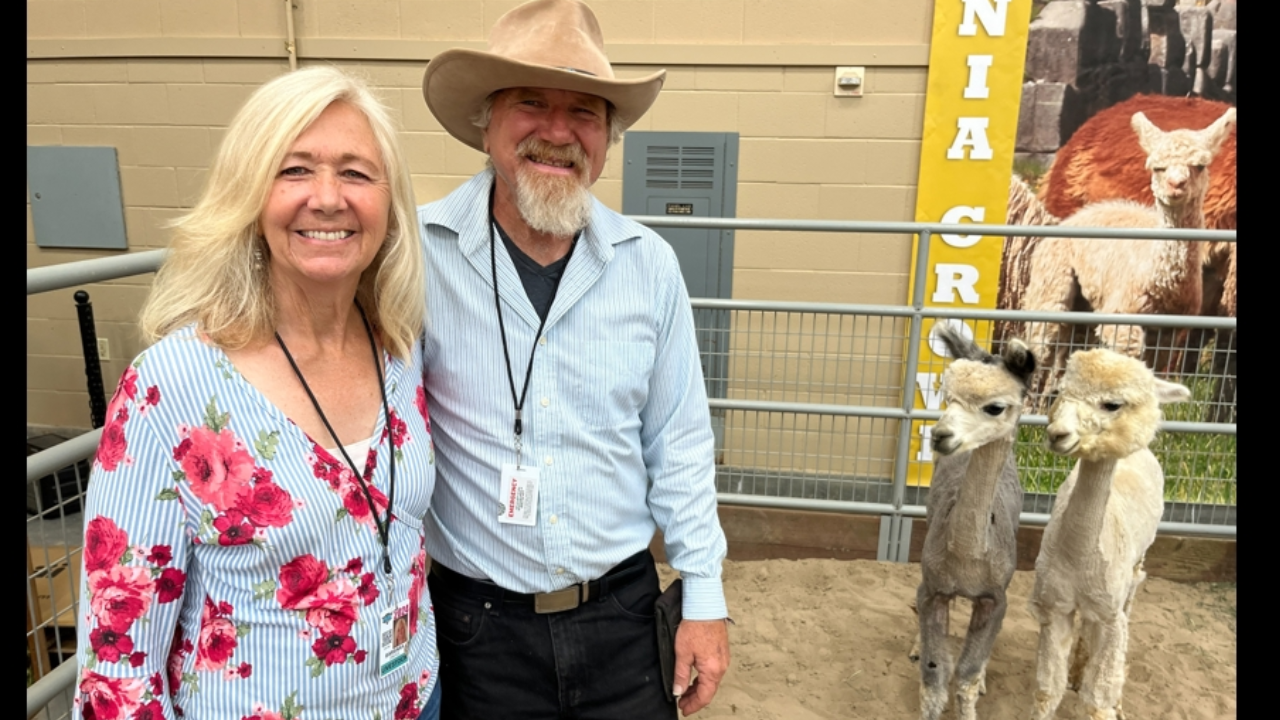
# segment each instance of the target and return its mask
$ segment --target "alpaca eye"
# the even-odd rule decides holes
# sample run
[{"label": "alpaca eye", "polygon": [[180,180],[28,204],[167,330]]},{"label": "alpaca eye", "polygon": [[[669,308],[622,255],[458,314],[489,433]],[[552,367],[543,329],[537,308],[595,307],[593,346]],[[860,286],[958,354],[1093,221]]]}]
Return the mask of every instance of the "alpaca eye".
[{"label": "alpaca eye", "polygon": [[1103,409],[1109,412],[1116,412],[1122,407],[1122,403],[1114,402],[1104,402],[1102,405]]},{"label": "alpaca eye", "polygon": [[1197,172],[1201,172],[1205,170],[1206,165],[1195,165],[1194,168]]},{"label": "alpaca eye", "polygon": [[1001,415],[1005,411],[1005,406],[998,404],[990,404],[983,407],[982,411],[988,415],[994,417]]},{"label": "alpaca eye", "polygon": [[1162,173],[1166,171],[1166,167],[1154,167],[1156,168],[1152,168],[1153,172],[1157,172]]}]

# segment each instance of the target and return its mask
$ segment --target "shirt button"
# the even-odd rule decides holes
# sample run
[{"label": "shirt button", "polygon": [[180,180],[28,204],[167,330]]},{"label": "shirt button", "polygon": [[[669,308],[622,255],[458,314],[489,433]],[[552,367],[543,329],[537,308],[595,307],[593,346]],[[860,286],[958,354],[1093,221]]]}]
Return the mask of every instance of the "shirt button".
[{"label": "shirt button", "polygon": [[545,463],[547,466],[551,466],[553,464],[553,460],[551,456],[547,456],[545,459]]},{"label": "shirt button", "polygon": [[550,516],[549,521],[551,524],[555,524],[559,521],[557,515],[554,514]]},{"label": "shirt button", "polygon": [[548,407],[549,405],[549,398],[545,397],[543,397],[540,402],[542,407]]},{"label": "shirt button", "polygon": [[538,341],[539,345],[544,346],[547,344],[547,340],[545,336],[545,335],[540,337]]},{"label": "shirt button", "polygon": [[564,573],[564,569],[561,567],[556,569],[556,574],[562,574]]}]

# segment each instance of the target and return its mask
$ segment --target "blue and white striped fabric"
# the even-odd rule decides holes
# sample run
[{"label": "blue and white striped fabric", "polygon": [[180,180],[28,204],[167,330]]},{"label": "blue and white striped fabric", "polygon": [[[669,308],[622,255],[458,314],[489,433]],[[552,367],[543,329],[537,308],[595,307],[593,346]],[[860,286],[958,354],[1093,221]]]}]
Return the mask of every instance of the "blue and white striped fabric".
[{"label": "blue and white striped fabric", "polygon": [[687,292],[672,248],[656,233],[607,209],[598,201],[561,280],[541,338],[535,336],[540,320],[501,241],[496,242],[498,286],[516,394],[524,383],[531,348],[537,342],[523,415],[523,463],[541,473],[536,525],[500,524],[500,466],[514,462],[514,411],[492,286],[488,197],[493,175],[486,169],[441,201],[418,208],[428,268],[427,396],[433,416],[440,478],[425,525],[428,553],[453,570],[520,592],[547,592],[599,577],[620,561],[648,546],[657,527],[663,531],[668,560],[685,578],[683,615],[690,620],[728,617],[720,574],[727,547],[716,511],[713,435]]},{"label": "blue and white striped fabric", "polygon": [[[365,459],[374,503],[381,516],[389,489],[390,452],[397,456],[390,544],[393,583],[381,571],[382,548],[358,483],[343,463],[322,450],[262,394],[239,375],[223,352],[199,340],[190,326],[151,346],[130,366],[113,397],[88,488],[78,641],[80,667],[75,717],[186,718],[291,717],[304,708],[307,718],[415,718],[437,680],[436,627],[425,582],[426,559],[422,525],[434,483],[434,457],[422,386],[420,349],[406,362],[386,356],[386,391],[392,418],[390,433],[380,412]],[[418,616],[406,663],[384,677],[379,672],[380,615],[408,598],[417,599]]]}]

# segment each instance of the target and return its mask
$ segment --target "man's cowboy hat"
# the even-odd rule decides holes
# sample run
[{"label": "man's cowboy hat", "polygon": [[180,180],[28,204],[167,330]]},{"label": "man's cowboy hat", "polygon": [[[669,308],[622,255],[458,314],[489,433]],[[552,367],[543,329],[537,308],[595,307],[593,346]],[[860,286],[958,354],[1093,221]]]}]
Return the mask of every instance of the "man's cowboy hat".
[{"label": "man's cowboy hat", "polygon": [[616,79],[604,50],[602,34],[592,10],[577,0],[535,0],[516,7],[498,19],[491,33],[488,52],[464,49],[449,49],[430,60],[424,76],[423,91],[428,108],[451,135],[472,147],[484,152],[483,131],[470,121],[490,93],[511,87],[535,87],[574,91],[602,97],[612,103],[623,130],[640,118],[654,102],[665,79],[665,69],[644,78],[626,80]]}]

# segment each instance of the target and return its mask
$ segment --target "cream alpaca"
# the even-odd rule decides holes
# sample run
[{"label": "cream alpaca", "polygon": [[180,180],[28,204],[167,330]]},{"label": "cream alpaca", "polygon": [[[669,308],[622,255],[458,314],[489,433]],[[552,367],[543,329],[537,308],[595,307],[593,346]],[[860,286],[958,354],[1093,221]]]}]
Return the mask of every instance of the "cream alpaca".
[{"label": "cream alpaca", "polygon": [[[1027,290],[1021,306],[1026,310],[1069,311],[1087,309],[1100,313],[1196,315],[1201,310],[1204,243],[1181,241],[1135,241],[1068,238],[1047,238],[1037,244],[1031,256]],[[1141,112],[1133,115],[1132,126],[1146,155],[1156,202],[1153,208],[1124,199],[1092,203],[1061,222],[1061,227],[1164,228],[1204,228],[1203,202],[1209,183],[1207,168],[1230,132],[1237,111],[1231,107],[1205,130],[1160,131]],[[1027,341],[1055,376],[1061,370],[1063,354],[1053,349],[1062,344],[1066,331],[1053,323],[1028,322]],[[1135,358],[1145,356],[1144,329],[1103,323],[1094,329],[1098,340],[1105,346]],[[1167,359],[1152,356],[1147,361],[1160,368]]]},{"label": "cream alpaca", "polygon": [[[1037,685],[1031,717],[1036,720],[1052,718],[1068,683],[1068,662],[1075,639],[1080,688],[1081,698],[1092,720],[1113,720],[1123,717],[1120,706],[1125,670],[1131,603],[1144,576],[1143,557],[1154,540],[1163,509],[1164,477],[1160,464],[1148,447],[1155,435],[1161,416],[1159,404],[1190,399],[1185,386],[1159,380],[1142,362],[1105,349],[1074,353],[1069,359],[1049,416],[1048,441],[1052,451],[1078,459],[1060,490],[1042,540],[1029,607],[1041,625],[1037,667]],[[1078,613],[1081,619],[1078,639],[1073,624]]]},{"label": "cream alpaca", "polygon": [[967,597],[973,603],[970,625],[955,672],[957,679],[957,718],[973,720],[978,696],[985,692],[985,668],[1007,609],[1006,591],[1016,568],[1016,535],[1023,494],[1011,450],[1029,380],[1035,369],[1035,358],[1020,340],[1011,340],[1000,358],[989,354],[948,325],[940,323],[934,329],[954,359],[942,378],[947,407],[932,433],[932,447],[940,457],[935,461],[927,508],[928,529],[921,558],[922,581],[915,598],[919,616],[918,650],[912,648],[912,659],[921,659],[921,718],[936,720],[945,709],[953,665],[948,643],[949,610],[954,597]]}]

